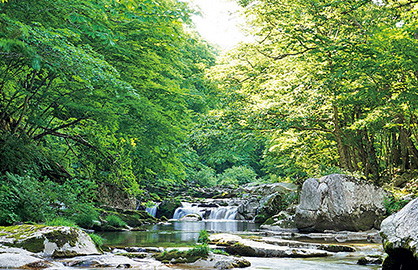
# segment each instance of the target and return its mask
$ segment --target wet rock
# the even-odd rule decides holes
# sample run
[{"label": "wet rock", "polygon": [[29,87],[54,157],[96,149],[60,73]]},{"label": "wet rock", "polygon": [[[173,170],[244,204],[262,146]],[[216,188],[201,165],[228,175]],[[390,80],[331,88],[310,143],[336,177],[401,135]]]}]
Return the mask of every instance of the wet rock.
[{"label": "wet rock", "polygon": [[292,258],[323,257],[331,255],[329,252],[322,250],[310,248],[282,246],[268,243],[264,241],[259,239],[257,241],[246,239],[240,237],[235,235],[223,234],[218,234],[216,235],[211,235],[210,238],[211,242],[217,245],[225,247],[225,251],[230,254],[235,255],[254,257],[294,257]]},{"label": "wet rock", "polygon": [[90,237],[84,232],[78,228],[64,227],[53,227],[38,225],[16,225],[18,226],[4,227],[0,227],[0,243],[11,247],[15,247],[23,249],[33,253],[37,253],[43,256],[51,256],[56,258],[65,257],[72,257],[82,255],[100,254]]},{"label": "wet rock", "polygon": [[247,260],[243,258],[240,258],[229,256],[215,254],[211,254],[207,259],[200,259],[195,262],[190,264],[191,266],[207,269],[211,268],[223,270],[224,269],[241,268],[245,268],[251,266],[251,263]]},{"label": "wet rock", "polygon": [[167,269],[162,264],[154,260],[146,259],[134,260],[125,256],[116,255],[112,254],[105,254],[98,256],[89,256],[77,257],[69,259],[62,260],[65,266],[76,267],[83,267],[100,268],[104,267],[119,268],[128,268],[151,269]]},{"label": "wet rock", "polygon": [[324,241],[336,242],[340,243],[356,241],[375,243],[381,243],[382,239],[378,230],[372,230],[361,232],[339,231],[326,231],[322,233],[300,233],[294,230],[286,230],[282,228],[273,226],[263,226],[261,227],[269,229],[263,233],[267,236],[274,236],[279,237],[283,239],[310,239]]},{"label": "wet rock", "polygon": [[159,221],[144,210],[132,210],[115,208],[105,207],[102,209],[100,209],[100,217],[103,221],[100,225],[98,224],[93,227],[94,230],[99,231],[121,231],[127,228],[122,228],[116,227],[109,225],[106,221],[106,217],[111,215],[116,216],[126,223],[130,227],[137,228],[144,225],[149,224],[154,224]]},{"label": "wet rock", "polygon": [[179,220],[184,221],[198,221],[202,220],[202,217],[198,214],[188,214],[184,216],[179,219]]},{"label": "wet rock", "polygon": [[173,215],[175,211],[178,207],[181,207],[181,202],[177,199],[166,199],[158,206],[158,210],[156,216],[158,218],[165,217],[168,219],[174,218],[173,217]]},{"label": "wet rock", "polygon": [[383,270],[402,269],[418,269],[418,262],[416,258],[418,258],[418,199],[415,199],[407,204],[407,205],[398,212],[390,216],[383,221],[381,227],[381,234],[383,238],[384,247],[385,251],[388,255],[383,264]]},{"label": "wet rock", "polygon": [[355,231],[363,231],[378,227],[385,212],[383,202],[385,195],[384,190],[369,183],[350,176],[334,174],[317,179],[312,178],[305,181],[302,188],[300,199],[300,203],[296,210],[295,222],[297,227],[300,231],[315,232],[320,232],[326,230],[331,230],[340,231],[344,230]]},{"label": "wet rock", "polygon": [[289,211],[282,211],[278,214],[273,216],[265,221],[260,227],[263,229],[272,229],[270,228],[275,227],[274,229],[278,230],[281,229],[285,230],[288,229],[296,229],[296,224],[294,219],[295,217],[294,212],[293,214],[288,212]]},{"label": "wet rock", "polygon": [[26,254],[10,253],[1,253],[0,256],[0,268],[22,268],[27,265],[37,263],[41,263],[44,261],[43,260],[37,257],[30,255]]},{"label": "wet rock", "polygon": [[270,237],[264,237],[257,239],[252,239],[255,241],[280,246],[292,248],[315,249],[319,250],[323,250],[335,253],[338,252],[353,252],[357,251],[353,247],[345,245],[333,244],[323,244],[304,242],[291,240],[287,240],[278,238]]},{"label": "wet rock", "polygon": [[382,256],[376,255],[374,256],[369,256],[361,257],[357,262],[358,265],[381,265],[383,261]]}]

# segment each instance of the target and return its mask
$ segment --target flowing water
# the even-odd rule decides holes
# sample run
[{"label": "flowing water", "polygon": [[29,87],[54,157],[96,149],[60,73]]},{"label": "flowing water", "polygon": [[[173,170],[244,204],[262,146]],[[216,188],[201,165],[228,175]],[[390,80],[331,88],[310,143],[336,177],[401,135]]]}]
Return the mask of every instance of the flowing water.
[{"label": "flowing water", "polygon": [[252,222],[247,221],[227,220],[206,220],[202,221],[172,221],[164,224],[160,224],[149,226],[146,231],[104,232],[99,234],[104,238],[105,244],[113,246],[129,246],[148,247],[152,246],[165,247],[175,247],[190,246],[196,243],[200,231],[205,229],[211,233],[217,233],[221,232],[232,233],[243,233],[254,232],[258,230],[258,225]]},{"label": "flowing water", "polygon": [[[191,246],[196,243],[200,231],[205,229],[210,233],[216,233],[257,234],[259,228],[257,224],[249,221],[242,221],[234,220],[237,213],[237,207],[233,206],[206,207],[191,203],[183,202],[181,207],[177,208],[171,221],[164,224],[153,225],[148,227],[146,231],[106,232],[101,234],[106,244],[112,246],[160,247],[180,247]],[[357,251],[353,253],[336,253],[334,256],[322,258],[249,258],[245,258],[251,262],[251,267],[245,269],[254,270],[350,270],[355,270],[380,269],[380,266],[362,266],[355,264],[360,257],[367,255],[382,254],[382,247],[378,244],[372,244],[365,243],[361,244],[350,244],[356,246]],[[181,221],[180,219],[189,214],[199,214],[204,219],[201,221]],[[156,215],[157,205],[151,208],[147,208],[147,212],[154,216]],[[175,269],[202,269],[189,266],[174,266]]]},{"label": "flowing water", "polygon": [[[221,232],[225,232],[241,234],[257,234],[258,227],[255,223],[247,221],[224,220],[182,221],[173,220],[164,225],[155,225],[148,227],[148,231],[140,232],[107,232],[102,234],[106,244],[117,246],[160,247],[181,247],[190,246],[196,243],[200,230],[206,229],[209,233]],[[347,243],[356,247],[357,251],[353,253],[348,253],[342,252],[330,257],[320,258],[255,258],[245,257],[252,263],[251,267],[244,269],[253,270],[354,270],[380,269],[380,266],[361,266],[356,264],[357,260],[362,256],[382,253],[382,248],[380,244],[371,244],[367,243],[359,244],[355,244]],[[190,266],[176,266],[172,268],[184,270],[189,269],[203,269]]]},{"label": "flowing water", "polygon": [[234,220],[237,214],[237,206],[230,206],[208,207],[200,207],[195,204],[186,202],[182,202],[182,207],[177,208],[173,216],[173,219],[177,220],[189,214],[196,214],[200,215],[203,219],[216,220]]}]

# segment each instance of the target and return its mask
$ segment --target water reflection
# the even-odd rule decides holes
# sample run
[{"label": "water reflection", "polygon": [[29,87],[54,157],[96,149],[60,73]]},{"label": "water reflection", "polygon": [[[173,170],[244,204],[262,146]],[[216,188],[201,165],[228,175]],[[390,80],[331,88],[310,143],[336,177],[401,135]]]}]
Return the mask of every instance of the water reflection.
[{"label": "water reflection", "polygon": [[191,245],[196,243],[200,231],[206,229],[209,233],[222,232],[230,233],[251,232],[258,230],[258,225],[252,222],[247,221],[217,220],[207,220],[198,222],[186,221],[173,221],[167,224],[161,224],[149,226],[146,231],[107,232],[101,233],[105,244],[115,246],[136,246],[141,247],[152,246],[167,247]]}]

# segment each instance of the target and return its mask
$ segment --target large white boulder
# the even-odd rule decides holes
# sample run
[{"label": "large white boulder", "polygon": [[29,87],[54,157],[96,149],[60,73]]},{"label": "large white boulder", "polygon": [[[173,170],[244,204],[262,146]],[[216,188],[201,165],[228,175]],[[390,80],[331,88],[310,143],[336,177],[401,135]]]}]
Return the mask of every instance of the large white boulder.
[{"label": "large white boulder", "polygon": [[385,212],[384,202],[385,192],[382,188],[378,187],[367,181],[357,179],[350,176],[338,174],[333,174],[318,179],[312,178],[306,180],[302,187],[300,198],[300,204],[297,206],[295,220],[297,228],[302,231],[318,231],[331,230],[340,231],[344,230],[355,231],[361,231],[368,230],[374,227],[379,227],[380,223]]},{"label": "large white boulder", "polygon": [[385,261],[383,267],[384,270],[401,269],[418,269],[418,198],[409,203],[398,212],[390,216],[384,220],[381,225],[381,236],[383,237],[384,249],[389,255]]}]

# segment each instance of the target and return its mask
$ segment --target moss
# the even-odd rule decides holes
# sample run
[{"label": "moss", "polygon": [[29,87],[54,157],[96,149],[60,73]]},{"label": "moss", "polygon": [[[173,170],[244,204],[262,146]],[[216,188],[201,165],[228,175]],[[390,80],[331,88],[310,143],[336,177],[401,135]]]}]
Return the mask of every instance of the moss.
[{"label": "moss", "polygon": [[44,225],[33,225],[23,224],[25,225],[5,226],[1,226],[0,228],[0,232],[4,235],[8,235],[8,238],[14,238],[15,241],[29,237],[31,234],[42,228],[47,227]]},{"label": "moss", "polygon": [[239,260],[234,263],[232,263],[232,267],[235,268],[243,268],[250,267],[251,265],[251,263],[247,260]]},{"label": "moss", "polygon": [[[102,220],[106,220],[108,216],[115,216],[122,220],[124,222],[129,226],[132,227],[139,227],[145,224],[153,224],[157,222],[158,222],[158,220],[150,215],[145,211],[137,210],[128,210],[108,208],[104,208],[106,209],[100,209],[100,216]],[[97,228],[95,229],[104,230],[108,230],[105,228]]]},{"label": "moss", "polygon": [[171,198],[173,199],[167,199],[165,200],[159,205],[157,213],[157,217],[162,218],[160,217],[172,218],[175,211],[178,207],[181,207],[181,202],[180,200],[176,198]]},{"label": "moss", "polygon": [[202,246],[197,246],[189,250],[185,251],[174,250],[168,251],[164,251],[163,253],[157,254],[153,256],[156,260],[160,261],[163,263],[171,263],[175,264],[182,263],[191,263],[195,262],[200,259],[207,259],[209,255],[209,247],[206,245],[200,245]]},{"label": "moss", "polygon": [[275,217],[270,217],[272,218],[268,218],[263,224],[264,225],[271,225],[275,223],[276,222],[274,218]]},{"label": "moss", "polygon": [[248,256],[253,257],[257,257],[257,255],[255,251],[252,247],[244,245],[240,243],[235,243],[235,244],[231,246],[227,246],[225,250],[226,250],[226,252],[232,255]]},{"label": "moss", "polygon": [[384,249],[386,253],[387,251],[387,253],[394,249],[394,246],[392,242],[388,242],[388,241],[384,243]]},{"label": "moss", "polygon": [[147,257],[149,255],[146,253],[121,253],[123,254],[119,254],[119,255],[127,257],[132,259],[137,258],[142,259]]},{"label": "moss", "polygon": [[62,248],[67,242],[73,248],[76,244],[78,240],[78,234],[76,230],[72,228],[67,232],[65,232],[57,230],[51,232],[45,235],[46,238],[51,242],[56,243],[59,248]]},{"label": "moss", "polygon": [[38,238],[34,237],[23,241],[24,242],[19,243],[14,246],[21,248],[31,252],[36,253],[44,251],[45,246],[44,245],[45,238],[44,237],[40,237]]}]

